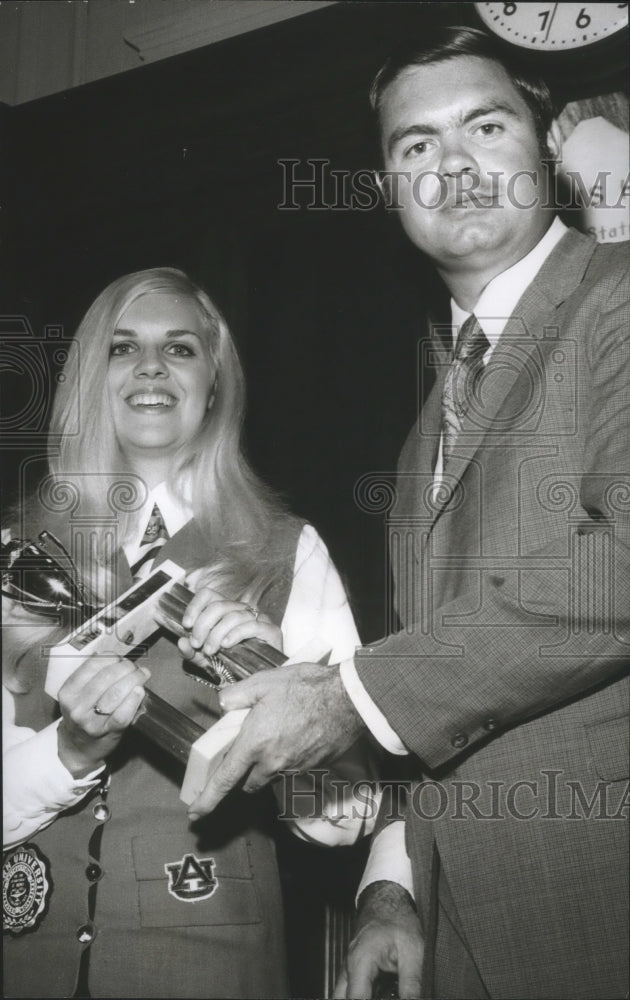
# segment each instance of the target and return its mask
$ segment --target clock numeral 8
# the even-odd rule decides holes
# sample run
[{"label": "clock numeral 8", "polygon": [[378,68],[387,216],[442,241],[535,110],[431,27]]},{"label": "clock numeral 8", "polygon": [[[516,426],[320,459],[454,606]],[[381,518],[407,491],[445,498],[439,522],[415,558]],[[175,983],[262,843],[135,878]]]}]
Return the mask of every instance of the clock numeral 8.
[{"label": "clock numeral 8", "polygon": [[515,13],[517,8],[516,3],[508,3],[503,3],[503,12],[505,16],[509,16]]},{"label": "clock numeral 8", "polygon": [[577,17],[576,22],[576,27],[583,29],[587,28],[591,22],[591,17],[586,13],[586,9],[582,8]]}]

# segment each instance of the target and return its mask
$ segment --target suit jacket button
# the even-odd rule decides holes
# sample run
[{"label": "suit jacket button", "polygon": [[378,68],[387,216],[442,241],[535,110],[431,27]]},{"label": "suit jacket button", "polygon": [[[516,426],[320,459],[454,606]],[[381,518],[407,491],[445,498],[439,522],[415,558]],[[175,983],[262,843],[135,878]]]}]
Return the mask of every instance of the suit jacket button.
[{"label": "suit jacket button", "polygon": [[487,718],[482,724],[483,728],[486,732],[490,732],[494,731],[497,727],[497,721],[493,718]]},{"label": "suit jacket button", "polygon": [[460,749],[466,746],[468,742],[468,737],[465,733],[461,732],[456,734],[451,741],[453,748]]}]

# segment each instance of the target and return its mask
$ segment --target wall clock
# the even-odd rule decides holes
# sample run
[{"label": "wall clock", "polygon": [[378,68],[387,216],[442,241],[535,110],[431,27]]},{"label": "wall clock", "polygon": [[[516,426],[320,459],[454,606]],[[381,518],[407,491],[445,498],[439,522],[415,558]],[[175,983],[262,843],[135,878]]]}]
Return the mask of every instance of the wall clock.
[{"label": "wall clock", "polygon": [[486,27],[501,38],[515,45],[538,51],[555,52],[577,49],[602,41],[622,31],[628,24],[628,3],[583,3],[561,2],[552,3],[512,2],[477,2],[474,6]]}]

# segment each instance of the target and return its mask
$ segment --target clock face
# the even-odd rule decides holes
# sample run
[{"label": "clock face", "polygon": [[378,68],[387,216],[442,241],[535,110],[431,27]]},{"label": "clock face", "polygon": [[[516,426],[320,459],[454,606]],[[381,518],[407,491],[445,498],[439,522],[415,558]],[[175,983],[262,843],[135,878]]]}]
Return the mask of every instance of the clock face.
[{"label": "clock face", "polygon": [[574,3],[570,2],[542,3],[523,2],[507,3],[480,2],[475,4],[478,13],[485,24],[491,31],[507,41],[525,48],[552,52],[579,48],[602,40],[628,26],[628,3]]}]

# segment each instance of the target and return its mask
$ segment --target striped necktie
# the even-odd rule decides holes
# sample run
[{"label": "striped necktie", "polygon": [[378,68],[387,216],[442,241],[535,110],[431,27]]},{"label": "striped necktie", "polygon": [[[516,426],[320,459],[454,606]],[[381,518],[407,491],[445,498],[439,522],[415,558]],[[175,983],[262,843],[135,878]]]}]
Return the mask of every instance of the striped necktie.
[{"label": "striped necktie", "polygon": [[148,575],[152,568],[153,562],[160,548],[165,544],[169,537],[159,507],[155,504],[143,536],[137,559],[131,569],[134,580],[142,580]]},{"label": "striped necktie", "polygon": [[443,461],[445,466],[452,453],[466,413],[473,397],[478,376],[483,369],[483,357],[490,345],[474,314],[471,314],[463,324],[458,335],[453,360],[447,372],[442,394],[442,427]]}]

